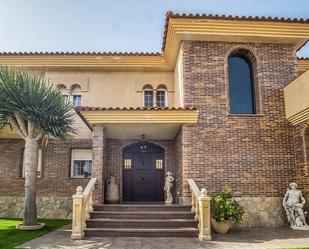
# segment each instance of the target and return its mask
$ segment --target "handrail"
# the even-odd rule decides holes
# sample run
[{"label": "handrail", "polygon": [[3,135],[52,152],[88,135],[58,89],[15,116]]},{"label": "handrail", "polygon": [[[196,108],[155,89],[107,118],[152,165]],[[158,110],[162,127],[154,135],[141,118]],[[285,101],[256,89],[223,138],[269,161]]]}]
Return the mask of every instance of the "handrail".
[{"label": "handrail", "polygon": [[203,189],[202,187],[201,192],[193,179],[188,179],[188,183],[192,194],[191,195],[191,207],[192,205],[191,212],[196,214],[195,215],[195,219],[199,222],[198,224],[199,234],[198,236],[200,240],[211,240],[210,216],[210,202],[211,198],[207,195],[207,191],[204,187]]},{"label": "handrail", "polygon": [[96,178],[91,178],[89,182],[83,192],[84,197],[85,196],[89,196],[93,189],[97,180]]},{"label": "handrail", "polygon": [[97,179],[95,178],[91,178],[83,192],[83,187],[79,186],[76,189],[76,194],[72,196],[73,200],[72,223],[72,230],[71,239],[83,239],[85,236],[84,230],[86,227],[86,220],[90,218],[90,217],[89,213],[93,211],[93,193],[95,185],[97,181]]},{"label": "handrail", "polygon": [[188,182],[189,185],[191,190],[196,197],[200,197],[201,193],[198,187],[193,179],[189,179]]}]

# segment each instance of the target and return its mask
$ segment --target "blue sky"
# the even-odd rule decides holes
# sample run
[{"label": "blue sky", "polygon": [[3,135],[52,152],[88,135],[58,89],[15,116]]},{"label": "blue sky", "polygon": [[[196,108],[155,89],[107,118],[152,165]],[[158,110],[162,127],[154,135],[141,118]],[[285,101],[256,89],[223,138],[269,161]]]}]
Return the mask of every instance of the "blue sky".
[{"label": "blue sky", "polygon": [[[271,16],[309,18],[309,0],[304,0],[0,0],[0,51],[130,51],[156,52],[161,50],[165,14],[169,9],[175,12],[196,13],[210,13],[219,14]],[[300,51],[299,56],[309,56],[309,44]]]}]

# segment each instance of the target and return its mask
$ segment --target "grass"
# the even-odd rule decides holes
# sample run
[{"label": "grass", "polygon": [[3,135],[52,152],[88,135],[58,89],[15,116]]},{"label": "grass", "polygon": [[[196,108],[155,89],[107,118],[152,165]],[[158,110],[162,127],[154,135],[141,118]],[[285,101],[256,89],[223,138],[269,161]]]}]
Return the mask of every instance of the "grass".
[{"label": "grass", "polygon": [[68,220],[46,219],[39,219],[40,223],[44,222],[46,226],[43,230],[29,231],[24,231],[15,229],[16,224],[21,223],[21,219],[5,218],[0,218],[0,248],[11,249],[20,244],[33,239],[41,236],[59,228],[70,223],[72,221]]}]

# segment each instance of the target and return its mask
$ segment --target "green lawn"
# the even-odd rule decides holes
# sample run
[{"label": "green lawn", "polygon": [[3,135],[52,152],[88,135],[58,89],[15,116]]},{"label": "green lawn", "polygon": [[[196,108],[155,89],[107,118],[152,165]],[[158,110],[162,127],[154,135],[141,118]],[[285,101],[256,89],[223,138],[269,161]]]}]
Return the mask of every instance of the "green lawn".
[{"label": "green lawn", "polygon": [[44,229],[35,231],[26,231],[16,230],[15,228],[16,224],[17,224],[21,223],[21,219],[1,218],[0,219],[0,248],[10,249],[20,244],[30,240],[41,236],[49,232],[59,228],[71,222],[70,220],[43,219],[40,219],[39,222],[43,222],[47,225]]}]

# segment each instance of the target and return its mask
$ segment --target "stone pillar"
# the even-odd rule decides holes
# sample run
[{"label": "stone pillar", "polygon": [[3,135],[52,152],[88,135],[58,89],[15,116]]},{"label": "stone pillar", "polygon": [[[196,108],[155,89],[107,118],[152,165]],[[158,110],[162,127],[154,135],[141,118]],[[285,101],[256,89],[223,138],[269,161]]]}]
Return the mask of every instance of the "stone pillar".
[{"label": "stone pillar", "polygon": [[198,236],[201,241],[207,240],[211,240],[211,233],[210,214],[210,204],[211,198],[207,195],[207,191],[204,187],[201,191],[201,195],[198,199],[199,213],[198,211],[199,217],[199,234]]},{"label": "stone pillar", "polygon": [[71,239],[76,240],[80,240],[84,238],[85,236],[84,230],[85,226],[84,221],[85,223],[84,214],[84,207],[83,192],[83,188],[79,185],[76,190],[76,194],[72,196],[73,200],[72,222],[72,230]]},{"label": "stone pillar", "polygon": [[94,178],[97,178],[97,183],[94,190],[94,203],[103,203],[104,199],[104,182],[103,180],[104,154],[105,141],[104,136],[104,129],[103,125],[94,125],[93,128],[93,133],[92,137],[93,141],[92,152],[92,161],[93,159],[92,166],[92,174]]}]

